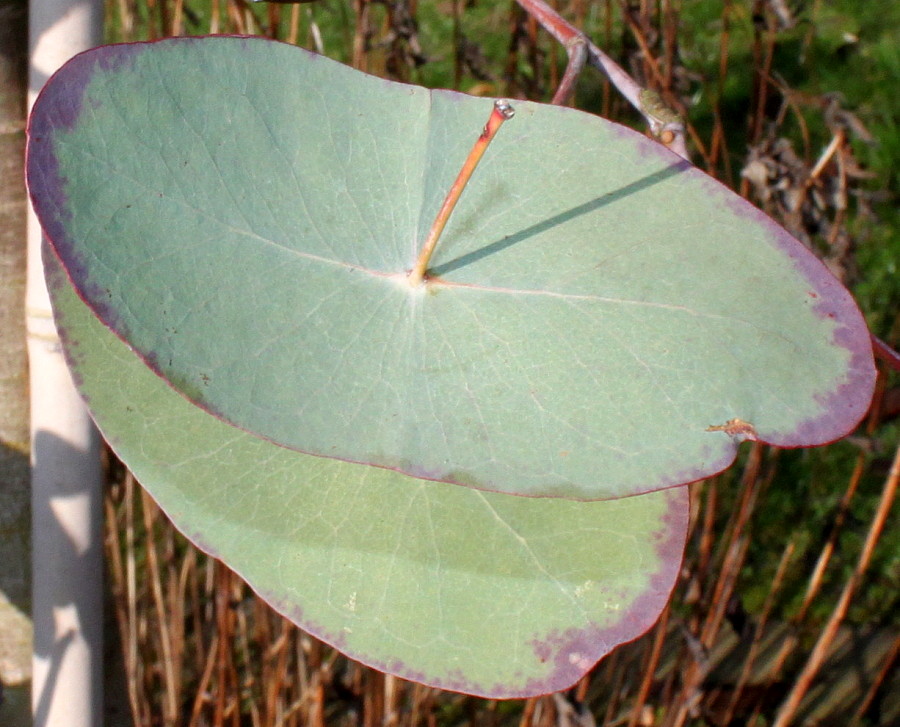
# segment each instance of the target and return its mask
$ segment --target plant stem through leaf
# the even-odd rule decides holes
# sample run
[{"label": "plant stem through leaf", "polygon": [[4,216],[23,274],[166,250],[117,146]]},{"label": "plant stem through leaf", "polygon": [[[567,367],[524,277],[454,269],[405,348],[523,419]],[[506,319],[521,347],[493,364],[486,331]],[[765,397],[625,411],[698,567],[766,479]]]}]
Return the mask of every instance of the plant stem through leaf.
[{"label": "plant stem through leaf", "polygon": [[417,287],[424,282],[428,264],[442,232],[477,165],[502,124],[514,116],[514,109],[508,101],[496,100],[490,116],[481,134],[475,143],[447,195],[434,221],[418,258],[408,277],[409,286]]}]

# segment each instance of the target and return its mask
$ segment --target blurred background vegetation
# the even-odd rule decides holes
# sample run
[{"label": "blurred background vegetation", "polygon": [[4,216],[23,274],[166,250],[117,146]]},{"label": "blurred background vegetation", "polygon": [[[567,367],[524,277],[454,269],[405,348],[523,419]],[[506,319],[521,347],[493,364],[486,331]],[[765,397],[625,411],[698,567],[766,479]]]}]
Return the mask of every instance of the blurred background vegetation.
[{"label": "blurred background vegetation", "polygon": [[[737,467],[692,487],[692,529],[681,580],[658,625],[640,640],[619,648],[568,693],[500,702],[433,690],[374,672],[342,657],[271,612],[236,576],[186,543],[117,461],[109,460],[107,551],[111,584],[108,707],[109,724],[166,725],[624,725],[900,725],[900,527],[891,507],[900,470],[894,456],[899,437],[900,377],[883,367],[872,411],[853,436],[822,449],[793,451],[748,444]],[[551,4],[645,86],[655,89],[686,118],[695,163],[763,208],[813,250],[854,291],[874,333],[896,347],[900,340],[900,208],[900,3],[850,0],[558,0]],[[107,0],[108,42],[211,33],[257,34],[294,43],[386,78],[485,95],[548,101],[565,69],[566,53],[512,0],[320,0],[300,5],[249,4],[241,0]],[[643,130],[641,119],[597,71],[584,71],[572,105]]]}]

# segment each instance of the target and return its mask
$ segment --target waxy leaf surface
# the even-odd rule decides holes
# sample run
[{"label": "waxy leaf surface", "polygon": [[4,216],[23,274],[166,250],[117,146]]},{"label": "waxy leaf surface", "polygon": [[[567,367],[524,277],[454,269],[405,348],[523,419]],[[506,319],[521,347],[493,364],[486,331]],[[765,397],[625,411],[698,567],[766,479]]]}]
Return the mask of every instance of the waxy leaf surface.
[{"label": "waxy leaf surface", "polygon": [[187,402],[150,371],[134,353],[97,320],[76,295],[50,250],[44,252],[57,321],[76,380],[106,438],[182,531],[241,574],[257,592],[296,623],[355,658],[389,672],[435,686],[499,698],[529,696],[569,687],[616,644],[637,637],[656,620],[679,573],[688,519],[687,487],[618,500],[594,502],[515,497],[416,479],[389,470],[297,453],[237,430]]},{"label": "waxy leaf surface", "polygon": [[522,102],[489,148],[437,247],[428,284],[412,289],[405,279],[447,190],[491,110],[491,101],[382,81],[294,47],[259,39],[220,37],[104,47],[78,56],[49,81],[30,121],[28,180],[39,218],[79,293],[99,317],[180,393],[226,422],[291,449],[493,491],[589,499],[623,496],[699,479],[732,463],[737,443],[749,434],[782,447],[812,445],[836,439],[852,429],[868,406],[875,377],[867,329],[850,295],[806,249],[759,211],[659,145],[625,128],[574,110]]}]

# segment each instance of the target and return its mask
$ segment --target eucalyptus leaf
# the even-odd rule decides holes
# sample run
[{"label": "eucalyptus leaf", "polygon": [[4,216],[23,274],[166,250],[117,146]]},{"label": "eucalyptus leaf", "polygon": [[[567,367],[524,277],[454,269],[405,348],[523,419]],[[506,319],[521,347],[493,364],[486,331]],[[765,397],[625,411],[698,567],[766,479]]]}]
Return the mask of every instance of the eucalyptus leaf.
[{"label": "eucalyptus leaf", "polygon": [[241,429],[294,450],[498,492],[588,499],[624,496],[695,480],[730,465],[741,439],[755,438],[781,446],[812,446],[841,437],[853,428],[868,407],[875,375],[867,329],[850,295],[809,251],[751,205],[651,140],[605,120],[571,109],[520,102],[476,171],[436,249],[427,284],[411,288],[405,276],[457,171],[490,111],[492,101],[382,81],[284,43],[241,37],[211,37],[103,47],[77,56],[48,82],[29,121],[28,181],[40,221],[80,294],[98,316],[178,391],[201,408]]}]

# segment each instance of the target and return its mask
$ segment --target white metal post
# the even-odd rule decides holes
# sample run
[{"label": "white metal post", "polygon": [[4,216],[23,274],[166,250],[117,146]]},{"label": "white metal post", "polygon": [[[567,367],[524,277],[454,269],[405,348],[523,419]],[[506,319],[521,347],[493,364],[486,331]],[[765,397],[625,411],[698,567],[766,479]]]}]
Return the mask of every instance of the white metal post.
[{"label": "white metal post", "polygon": [[[99,438],[84,405],[77,394],[64,361],[52,319],[40,255],[41,231],[32,211],[28,223],[27,329],[31,387],[33,587],[34,650],[32,703],[35,727],[99,727],[102,723],[102,689],[103,667],[102,630],[103,578],[102,555],[102,483],[99,453]],[[102,3],[97,0],[31,0],[29,18],[29,109],[49,76],[72,55],[102,42]]]}]

